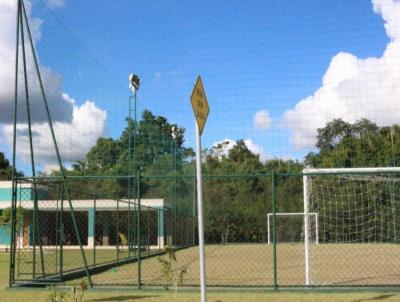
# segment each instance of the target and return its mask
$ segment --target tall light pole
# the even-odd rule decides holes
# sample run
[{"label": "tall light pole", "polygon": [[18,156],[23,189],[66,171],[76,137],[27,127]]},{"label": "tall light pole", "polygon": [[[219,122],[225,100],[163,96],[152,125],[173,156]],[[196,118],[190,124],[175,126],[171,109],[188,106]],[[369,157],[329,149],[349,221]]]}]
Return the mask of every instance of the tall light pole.
[{"label": "tall light pole", "polygon": [[[128,187],[127,189],[128,199],[128,254],[130,257],[131,236],[130,217],[130,207],[132,178],[138,171],[136,168],[136,161],[132,170],[132,161],[131,157],[132,141],[132,101],[133,98],[134,102],[134,135],[134,147],[136,153],[136,144],[137,136],[136,138],[137,124],[137,92],[140,86],[140,80],[138,76],[134,74],[129,74],[129,87],[132,93],[129,97],[128,125]],[[140,237],[140,197],[135,199],[139,200],[138,204],[137,213],[138,222],[136,230],[137,236],[138,254],[136,255],[138,259],[138,287],[140,288]],[[139,187],[138,183],[136,187]],[[139,177],[137,177],[138,182]]]},{"label": "tall light pole", "polygon": [[[134,148],[135,146],[136,147],[136,134],[137,128],[136,130],[137,118],[137,92],[140,86],[140,81],[139,77],[135,74],[133,74],[133,73],[129,75],[129,88],[131,89],[132,95],[129,96],[129,109],[128,118],[129,116],[128,123],[128,130],[129,134],[128,139],[128,174],[132,175],[133,173],[131,172],[136,172],[136,162],[133,170],[134,171],[132,171],[131,160],[131,135],[132,131],[131,127],[132,123],[131,124],[132,117],[131,119],[132,107],[132,98],[134,101],[134,123],[135,127],[134,132]],[[135,153],[136,152],[136,148],[135,149]]]}]

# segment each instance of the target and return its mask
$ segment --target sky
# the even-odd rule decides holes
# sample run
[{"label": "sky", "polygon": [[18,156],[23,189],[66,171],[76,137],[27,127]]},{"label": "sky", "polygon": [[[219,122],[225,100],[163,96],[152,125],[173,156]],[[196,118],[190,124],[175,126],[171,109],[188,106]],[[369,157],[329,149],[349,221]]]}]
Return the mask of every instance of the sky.
[{"label": "sky", "polygon": [[[141,86],[138,92],[138,111],[147,108],[186,129],[186,145],[194,147],[194,121],[189,99],[197,75],[201,75],[211,111],[202,137],[204,148],[209,148],[221,141],[228,141],[230,148],[237,139],[243,139],[252,151],[259,154],[262,160],[276,157],[302,160],[307,152],[314,150],[316,130],[336,117],[351,122],[367,117],[381,126],[400,122],[400,0],[346,0],[238,1],[98,1],[94,3],[81,0],[32,0],[26,4],[58,140],[64,160],[70,162],[82,158],[100,136],[118,137],[123,129],[128,111],[128,75],[133,72],[141,77]],[[10,156],[12,133],[11,125],[15,55],[15,0],[0,0],[0,141],[0,149]],[[54,163],[54,153],[43,113],[37,81],[33,78],[31,83],[35,137],[38,160],[50,166]],[[27,128],[23,103],[20,107],[19,140],[21,163],[28,154]],[[33,59],[28,57],[28,71],[34,75]]]}]

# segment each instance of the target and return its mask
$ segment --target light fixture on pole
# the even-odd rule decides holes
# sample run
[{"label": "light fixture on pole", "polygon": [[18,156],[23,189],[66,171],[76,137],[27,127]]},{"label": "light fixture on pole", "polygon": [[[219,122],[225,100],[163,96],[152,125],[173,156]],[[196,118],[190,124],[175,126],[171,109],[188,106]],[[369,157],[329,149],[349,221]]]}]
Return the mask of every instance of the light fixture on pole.
[{"label": "light fixture on pole", "polygon": [[135,74],[134,75],[133,73],[129,75],[129,87],[132,91],[135,95],[140,86],[140,81],[139,77]]},{"label": "light fixture on pole", "polygon": [[[134,116],[134,140],[133,144],[134,148],[136,146],[137,116],[137,92],[140,86],[140,78],[135,74],[131,73],[129,76],[129,87],[131,90],[133,95],[129,96],[129,100],[128,121],[128,130],[129,134],[128,139],[128,174],[130,175],[136,172],[136,165],[134,165],[133,170],[132,172],[131,161],[131,134],[132,130],[131,127],[132,121],[132,117],[131,115],[133,110]],[[134,101],[134,107],[132,110],[132,97]]]}]

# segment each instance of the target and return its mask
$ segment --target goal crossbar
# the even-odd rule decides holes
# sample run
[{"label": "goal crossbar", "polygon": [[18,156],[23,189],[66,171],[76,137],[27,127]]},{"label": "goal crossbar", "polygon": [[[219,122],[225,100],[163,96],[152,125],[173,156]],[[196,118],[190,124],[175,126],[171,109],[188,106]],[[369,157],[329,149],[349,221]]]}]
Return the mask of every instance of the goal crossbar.
[{"label": "goal crossbar", "polygon": [[312,175],[327,174],[357,174],[366,173],[364,174],[373,173],[396,173],[396,172],[400,173],[400,167],[383,167],[361,168],[308,168],[310,167],[303,169],[303,175],[312,176]]}]

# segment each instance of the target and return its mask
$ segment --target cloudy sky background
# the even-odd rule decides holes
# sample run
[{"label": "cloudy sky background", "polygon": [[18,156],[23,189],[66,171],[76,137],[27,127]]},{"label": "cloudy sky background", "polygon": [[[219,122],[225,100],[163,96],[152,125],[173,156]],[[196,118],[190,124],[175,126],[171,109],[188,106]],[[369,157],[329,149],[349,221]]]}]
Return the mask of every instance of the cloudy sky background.
[{"label": "cloudy sky background", "polygon": [[[153,4],[136,1],[107,2],[94,6],[85,1],[47,0],[26,2],[35,44],[38,50],[41,72],[62,156],[65,162],[81,159],[100,136],[118,136],[125,125],[124,119],[127,115],[128,103],[127,75],[132,72],[138,73],[143,82],[139,92],[139,110],[147,108],[186,128],[186,145],[194,145],[193,116],[188,98],[198,73],[202,75],[211,110],[203,137],[203,146],[208,148],[226,140],[229,149],[237,139],[244,139],[248,147],[264,160],[274,157],[302,159],[314,147],[316,130],[336,117],[352,122],[365,117],[382,126],[400,122],[400,1],[392,0],[318,1],[314,0],[272,3],[257,0],[253,4],[204,2],[194,7],[194,3],[177,1]],[[0,0],[0,147],[11,157],[15,43],[15,20],[16,0]],[[54,165],[54,148],[49,137],[49,130],[31,55],[28,47],[27,68],[31,79],[29,83],[36,159],[43,167]],[[22,102],[19,107],[18,143],[20,165],[24,164],[29,153],[25,108]],[[22,97],[23,85],[18,93]]]}]

